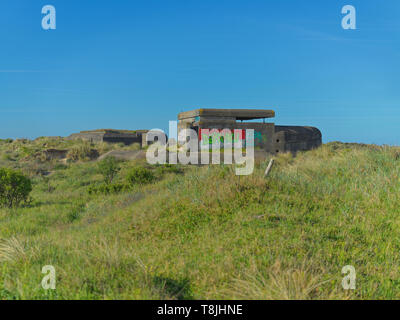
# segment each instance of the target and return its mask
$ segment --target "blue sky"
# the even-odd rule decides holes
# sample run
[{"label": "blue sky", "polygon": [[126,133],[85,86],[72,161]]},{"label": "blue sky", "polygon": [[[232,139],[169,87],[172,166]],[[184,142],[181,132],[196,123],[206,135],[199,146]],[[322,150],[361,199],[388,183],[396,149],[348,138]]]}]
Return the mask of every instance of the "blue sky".
[{"label": "blue sky", "polygon": [[[303,0],[195,0],[111,0],[1,0],[0,5],[0,138],[35,137],[47,135],[65,135],[82,130],[101,128],[134,129],[168,128],[168,120],[175,120],[178,112],[198,108],[273,108],[277,113],[274,123],[286,125],[314,125],[322,130],[324,142],[337,140],[381,144],[400,144],[400,1],[396,0]],[[341,8],[349,3],[357,9],[357,30],[343,30],[341,26]],[[41,27],[42,7],[48,4],[54,5],[57,11],[57,30],[44,31]]]}]

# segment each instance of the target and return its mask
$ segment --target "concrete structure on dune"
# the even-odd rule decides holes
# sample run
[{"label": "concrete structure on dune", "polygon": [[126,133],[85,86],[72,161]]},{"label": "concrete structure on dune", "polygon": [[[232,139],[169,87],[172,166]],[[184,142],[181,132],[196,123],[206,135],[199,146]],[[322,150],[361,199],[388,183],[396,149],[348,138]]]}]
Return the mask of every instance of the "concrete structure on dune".
[{"label": "concrete structure on dune", "polygon": [[[200,150],[210,149],[209,148],[217,138],[222,147],[227,138],[233,143],[240,140],[245,144],[246,134],[246,129],[254,129],[254,142],[256,149],[273,154],[288,152],[295,153],[299,151],[304,151],[319,147],[322,143],[322,136],[320,131],[316,127],[302,126],[278,126],[271,122],[265,120],[276,116],[274,110],[246,109],[198,109],[190,111],[178,113],[178,134],[184,129],[191,129],[195,130],[199,139]],[[71,134],[67,139],[80,139],[93,142],[124,143],[126,146],[137,142],[141,147],[145,147],[154,142],[158,141],[158,133],[153,131],[145,130],[129,130],[100,129]],[[254,120],[262,120],[262,122],[254,122]],[[155,137],[151,137],[154,133]]]},{"label": "concrete structure on dune", "polygon": [[[298,151],[304,151],[319,147],[322,143],[322,134],[317,128],[306,126],[277,126],[273,123],[265,123],[265,119],[276,117],[274,110],[234,109],[197,109],[191,111],[183,112],[178,114],[178,132],[189,128],[195,130],[200,140],[200,145],[202,149],[207,148],[214,138],[219,133],[218,139],[224,140],[224,129],[228,129],[235,135],[235,128],[238,135],[229,139],[245,139],[245,129],[254,129],[254,141],[255,147],[273,154],[288,152],[296,153]],[[246,121],[262,119],[262,122],[246,122]]]},{"label": "concrete structure on dune", "polygon": [[75,140],[79,139],[94,142],[122,143],[126,145],[130,145],[134,143],[139,143],[141,147],[145,143],[147,130],[134,130],[136,131],[128,130],[102,129],[87,131],[82,131],[79,133],[72,134],[66,139]]}]

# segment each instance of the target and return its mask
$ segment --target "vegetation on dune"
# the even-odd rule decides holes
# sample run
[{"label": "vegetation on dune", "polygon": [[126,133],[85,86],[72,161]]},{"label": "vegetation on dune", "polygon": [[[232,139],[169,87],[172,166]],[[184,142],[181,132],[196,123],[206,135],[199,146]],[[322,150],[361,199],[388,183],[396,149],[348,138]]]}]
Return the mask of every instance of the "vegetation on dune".
[{"label": "vegetation on dune", "polygon": [[104,181],[107,184],[111,184],[113,180],[116,176],[118,173],[120,169],[118,163],[118,161],[113,157],[106,157],[106,158],[100,161],[99,160],[98,167],[99,173],[103,175]]},{"label": "vegetation on dune", "polygon": [[140,185],[151,183],[155,178],[155,176],[152,170],[146,168],[144,167],[138,166],[133,168],[127,173],[126,178],[128,184],[133,185],[139,184]]},{"label": "vegetation on dune", "polygon": [[[49,142],[0,142],[0,166],[22,170],[32,178],[32,200],[29,206],[0,209],[0,298],[7,299],[252,299],[349,299],[374,298],[383,299],[400,298],[399,240],[400,236],[400,148],[332,143],[312,151],[298,154],[295,158],[288,154],[279,155],[267,179],[263,175],[268,161],[257,164],[253,175],[238,177],[231,166],[150,166],[141,162],[119,162],[119,172],[106,184],[97,162],[83,161],[66,163],[50,162],[42,163],[25,155],[22,146],[37,153],[38,145]],[[357,273],[356,291],[345,291],[342,287],[342,266],[353,265]],[[54,265],[57,273],[56,290],[43,290],[41,268],[46,265]],[[106,185],[126,186],[112,192],[88,192]],[[61,141],[53,143],[70,148],[73,142]]]},{"label": "vegetation on dune", "polygon": [[32,187],[30,179],[26,177],[21,173],[12,169],[6,168],[0,168],[0,206],[4,206],[10,208],[17,207],[23,203],[27,202],[29,194],[32,190]]}]

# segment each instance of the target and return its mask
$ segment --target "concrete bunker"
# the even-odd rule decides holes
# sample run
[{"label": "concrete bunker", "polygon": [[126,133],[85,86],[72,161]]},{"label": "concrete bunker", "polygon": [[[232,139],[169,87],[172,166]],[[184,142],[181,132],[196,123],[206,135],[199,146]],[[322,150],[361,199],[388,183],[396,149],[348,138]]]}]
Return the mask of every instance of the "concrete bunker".
[{"label": "concrete bunker", "polygon": [[86,131],[82,131],[79,133],[72,134],[66,139],[75,140],[79,139],[94,142],[122,143],[126,145],[130,145],[134,143],[139,143],[142,147],[144,144],[146,135],[149,130],[126,130],[104,129],[100,129],[96,130]]},{"label": "concrete bunker", "polygon": [[[225,129],[233,130],[238,129],[244,132],[237,137],[233,137],[233,139],[245,139],[245,129],[254,129],[254,142],[255,148],[260,149],[272,154],[287,152],[295,153],[299,151],[304,151],[319,147],[322,143],[322,134],[317,128],[306,126],[277,126],[273,123],[269,123],[264,120],[275,117],[275,113],[273,110],[251,109],[197,109],[190,111],[178,113],[178,132],[184,129],[192,129],[196,131],[199,138],[200,148],[208,148],[209,141],[202,140],[202,131],[213,132],[217,131],[221,132]],[[258,120],[262,118],[262,122],[242,122],[249,120]]]}]

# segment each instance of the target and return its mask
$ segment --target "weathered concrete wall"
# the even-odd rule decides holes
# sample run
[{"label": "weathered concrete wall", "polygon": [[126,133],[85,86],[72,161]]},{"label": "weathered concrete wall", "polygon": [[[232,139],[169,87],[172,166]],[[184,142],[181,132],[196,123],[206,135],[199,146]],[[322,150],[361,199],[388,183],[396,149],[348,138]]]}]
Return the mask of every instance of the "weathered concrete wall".
[{"label": "weathered concrete wall", "polygon": [[178,119],[181,120],[189,118],[204,117],[229,117],[234,118],[237,120],[261,119],[266,118],[271,118],[275,116],[275,112],[273,110],[257,109],[197,109],[189,111],[185,112],[178,113]]},{"label": "weathered concrete wall", "polygon": [[242,130],[253,129],[254,131],[254,146],[263,150],[270,152],[272,152],[274,148],[274,123],[242,123],[236,122],[228,124],[229,123],[222,123],[218,124],[214,122],[202,122],[199,129],[217,129],[219,130],[228,129],[232,131],[236,129]]},{"label": "weathered concrete wall", "polygon": [[80,139],[92,142],[102,142],[104,133],[102,132],[90,132],[92,133],[86,132],[78,133],[72,134],[68,137],[65,139],[72,140],[78,140]]},{"label": "weathered concrete wall", "polygon": [[73,140],[80,139],[92,142],[97,142],[120,143],[124,143],[125,145],[129,145],[135,143],[139,143],[142,147],[142,137],[148,130],[139,130],[135,132],[124,131],[114,130],[100,130],[98,131],[86,131],[78,133],[72,134],[66,138]]},{"label": "weathered concrete wall", "polygon": [[109,133],[105,133],[103,137],[103,142],[116,143],[124,143],[125,145],[129,145],[134,143],[138,143],[141,144],[142,142],[142,133],[131,134],[121,133],[123,134]]},{"label": "weathered concrete wall", "polygon": [[275,126],[275,138],[274,136],[275,144],[275,153],[290,152],[295,153],[299,151],[304,151],[313,149],[319,147],[322,143],[322,135],[319,129],[314,127],[302,126]]}]

